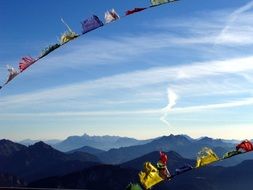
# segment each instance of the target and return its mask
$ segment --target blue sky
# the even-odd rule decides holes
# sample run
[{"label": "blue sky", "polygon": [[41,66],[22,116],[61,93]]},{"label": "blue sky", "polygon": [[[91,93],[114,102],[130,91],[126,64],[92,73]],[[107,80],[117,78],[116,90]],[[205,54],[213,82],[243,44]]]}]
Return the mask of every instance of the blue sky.
[{"label": "blue sky", "polygon": [[[253,78],[253,58],[252,54],[253,40],[253,1],[244,0],[222,1],[183,0],[144,11],[128,17],[89,33],[65,45],[27,69],[0,92],[0,138],[8,138],[13,140],[30,139],[63,139],[68,136],[86,133],[94,135],[115,135],[136,137],[142,139],[171,134],[188,134],[194,137],[207,136],[225,138],[252,138],[253,131],[252,118],[253,92],[252,88]],[[145,0],[120,2],[115,0],[110,0],[103,2],[97,0],[87,1],[76,0],[75,2],[60,0],[51,1],[13,0],[2,0],[0,4],[1,15],[0,20],[1,49],[0,54],[0,80],[4,83],[7,74],[5,66],[8,64],[17,67],[20,57],[28,55],[36,57],[42,49],[49,45],[57,42],[57,38],[64,32],[65,27],[59,19],[64,18],[75,32],[80,33],[81,29],[80,22],[94,13],[103,19],[104,12],[108,9],[113,8],[122,16],[126,10],[136,7],[149,6],[149,1]]]}]

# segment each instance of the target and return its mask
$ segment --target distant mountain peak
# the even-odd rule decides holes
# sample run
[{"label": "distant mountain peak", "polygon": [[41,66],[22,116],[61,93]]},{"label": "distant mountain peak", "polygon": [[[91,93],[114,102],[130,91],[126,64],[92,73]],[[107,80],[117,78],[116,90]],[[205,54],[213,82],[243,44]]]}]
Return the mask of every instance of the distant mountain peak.
[{"label": "distant mountain peak", "polygon": [[190,142],[188,138],[187,138],[183,135],[174,135],[172,134],[168,136],[163,136],[160,138],[156,139],[156,141],[166,141],[175,140],[185,142]]},{"label": "distant mountain peak", "polygon": [[199,141],[206,141],[210,142],[213,141],[222,142],[222,139],[215,139],[208,137],[204,136],[206,137],[202,137]]},{"label": "distant mountain peak", "polygon": [[38,141],[40,142],[36,142],[35,144],[29,146],[30,149],[54,149],[49,145],[47,144],[42,141]]},{"label": "distant mountain peak", "polygon": [[181,134],[181,136],[183,136],[189,140],[192,141],[196,140],[190,136],[185,134]]},{"label": "distant mountain peak", "polygon": [[91,136],[86,133],[85,133],[81,136],[84,137],[89,137]]}]

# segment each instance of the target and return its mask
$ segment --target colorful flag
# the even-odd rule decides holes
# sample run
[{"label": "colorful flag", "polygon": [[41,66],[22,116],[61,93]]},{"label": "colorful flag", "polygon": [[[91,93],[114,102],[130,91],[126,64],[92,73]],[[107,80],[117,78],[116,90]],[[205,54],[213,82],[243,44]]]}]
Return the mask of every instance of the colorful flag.
[{"label": "colorful flag", "polygon": [[19,74],[19,71],[15,70],[13,67],[7,66],[7,69],[9,73],[9,75],[7,79],[7,80],[4,85],[5,85],[11,81],[13,79]]},{"label": "colorful flag", "polygon": [[134,8],[134,9],[126,11],[125,14],[125,15],[129,15],[142,11],[146,9],[147,8]]},{"label": "colorful flag", "polygon": [[236,146],[236,150],[240,150],[240,149],[246,152],[253,151],[253,145],[249,140],[245,140]]},{"label": "colorful flag", "polygon": [[229,152],[228,152],[224,154],[223,159],[226,159],[234,156],[242,153],[242,152],[238,150],[234,150]]},{"label": "colorful flag", "polygon": [[159,152],[160,156],[160,160],[159,160],[162,164],[167,165],[168,158],[166,154],[163,152],[161,151]]},{"label": "colorful flag", "polygon": [[101,20],[95,15],[94,15],[90,18],[85,20],[81,23],[82,25],[83,31],[82,33],[84,34],[93,30],[102,26],[103,26],[103,24]]},{"label": "colorful flag", "polygon": [[145,164],[144,162],[144,171],[142,171],[139,173],[139,177],[140,181],[144,188],[149,189],[153,186],[162,181],[164,180],[162,179],[164,178],[160,177],[159,172],[156,167],[151,164],[150,162],[146,162]]},{"label": "colorful flag", "polygon": [[46,48],[43,50],[42,51],[40,56],[39,59],[47,55],[51,52],[60,47],[60,44],[53,44],[55,45],[51,45]]},{"label": "colorful flag", "polygon": [[61,36],[60,43],[63,44],[68,42],[72,40],[77,37],[78,37],[78,34],[77,34],[71,30],[71,29],[67,23],[62,19],[61,20],[63,23],[68,29],[68,31],[67,31]]},{"label": "colorful flag", "polygon": [[211,163],[219,160],[219,157],[209,148],[206,147],[202,149],[198,154],[197,159],[196,168],[203,166],[204,166]]},{"label": "colorful flag", "polygon": [[160,158],[158,162],[157,163],[157,168],[159,171],[159,175],[164,179],[168,179],[172,176],[171,175],[167,167],[167,163],[168,159],[167,155],[163,152],[160,151]]},{"label": "colorful flag", "polygon": [[19,68],[21,72],[22,72],[37,61],[38,60],[36,60],[33,58],[29,56],[25,57],[23,57],[20,62],[19,64]]},{"label": "colorful flag", "polygon": [[79,36],[74,32],[70,31],[72,32],[68,31],[67,31],[61,36],[60,43],[63,44],[64,44],[76,38],[77,37]]},{"label": "colorful flag", "polygon": [[105,23],[109,23],[114,21],[120,18],[119,16],[113,8],[111,11],[107,11],[105,14]]},{"label": "colorful flag", "polygon": [[151,0],[152,7],[153,6],[155,6],[167,3],[177,1],[175,0]]},{"label": "colorful flag", "polygon": [[142,190],[142,189],[139,184],[135,184],[131,183],[126,187],[126,190]]}]

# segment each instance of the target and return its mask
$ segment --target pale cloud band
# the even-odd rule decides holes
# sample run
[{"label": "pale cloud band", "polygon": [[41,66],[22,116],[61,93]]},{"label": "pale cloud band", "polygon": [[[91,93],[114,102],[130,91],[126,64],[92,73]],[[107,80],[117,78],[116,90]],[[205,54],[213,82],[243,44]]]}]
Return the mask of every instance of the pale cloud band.
[{"label": "pale cloud band", "polygon": [[[66,116],[70,117],[75,116],[99,117],[104,116],[110,116],[139,115],[150,115],[159,114],[163,113],[163,110],[159,109],[151,109],[149,110],[141,110],[123,111],[119,110],[113,111],[97,111],[91,112],[93,111],[87,112],[63,112],[33,113],[21,113],[1,114],[0,118],[1,117],[35,117],[33,116],[40,117],[55,117],[60,116],[58,117]],[[188,113],[201,112],[210,110],[214,110],[221,109],[237,107],[253,105],[253,97],[248,97],[250,98],[241,99],[241,100],[224,103],[216,104],[200,105],[196,106],[182,107],[175,108],[170,110],[171,113],[175,114]]]},{"label": "pale cloud band", "polygon": [[[38,102],[42,103],[45,102],[60,101],[65,99],[69,99],[81,96],[84,96],[90,92],[88,91],[97,91],[98,94],[102,89],[106,90],[123,88],[130,89],[139,88],[145,86],[153,85],[163,83],[169,83],[169,81],[180,81],[184,80],[188,81],[195,79],[202,80],[209,77],[223,77],[226,75],[235,74],[235,75],[248,73],[253,72],[253,57],[245,57],[243,58],[231,59],[220,61],[215,61],[195,63],[187,65],[183,65],[171,67],[163,67],[153,68],[142,71],[138,71],[116,75],[102,78],[95,80],[63,86],[41,91],[28,93],[17,95],[3,97],[0,101],[0,106],[10,106],[14,104],[16,106],[23,106],[31,104]],[[183,89],[183,86],[172,85],[176,88]],[[57,95],[61,94],[61,96]]]}]

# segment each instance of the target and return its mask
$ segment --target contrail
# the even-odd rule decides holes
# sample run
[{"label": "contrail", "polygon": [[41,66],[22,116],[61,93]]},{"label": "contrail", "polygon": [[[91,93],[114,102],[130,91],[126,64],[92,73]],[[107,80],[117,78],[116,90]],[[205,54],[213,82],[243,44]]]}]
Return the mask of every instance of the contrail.
[{"label": "contrail", "polygon": [[177,102],[178,97],[176,93],[173,90],[169,89],[167,90],[168,98],[168,105],[164,108],[162,110],[163,114],[161,118],[159,119],[168,126],[170,126],[170,124],[166,119],[166,118],[168,114],[176,104]]}]

